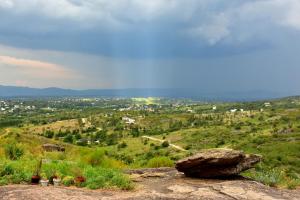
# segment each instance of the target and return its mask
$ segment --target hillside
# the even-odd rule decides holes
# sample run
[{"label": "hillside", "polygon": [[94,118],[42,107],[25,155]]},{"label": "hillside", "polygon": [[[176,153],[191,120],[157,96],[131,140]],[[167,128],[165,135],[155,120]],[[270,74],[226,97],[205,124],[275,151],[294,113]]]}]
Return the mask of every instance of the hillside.
[{"label": "hillside", "polygon": [[[5,99],[0,101],[1,110],[0,115],[0,185],[30,183],[30,178],[38,169],[40,176],[49,178],[54,175],[61,177],[63,185],[70,186],[85,187],[91,189],[107,189],[118,188],[124,190],[131,190],[135,188],[134,179],[123,172],[130,169],[173,167],[175,162],[180,159],[196,153],[202,149],[217,148],[229,148],[262,155],[264,159],[255,168],[243,173],[243,176],[272,187],[280,188],[297,189],[300,184],[300,159],[299,155],[300,147],[300,99],[296,97],[266,101],[244,102],[200,102],[185,99],[181,100],[152,98],[129,98],[125,99],[111,98],[52,98],[39,99]],[[41,147],[45,144],[55,144],[64,148],[63,152],[47,152]],[[85,183],[77,183],[73,180],[84,177]],[[37,167],[41,161],[42,167]]]},{"label": "hillside", "polygon": [[219,92],[203,91],[199,91],[195,89],[147,89],[143,88],[139,89],[97,89],[77,90],[57,88],[54,87],[50,88],[31,88],[27,87],[5,86],[0,85],[0,97],[56,97],[73,96],[90,97],[122,97],[126,98],[137,97],[153,97],[176,98],[191,98],[201,100],[206,100],[213,101],[211,100],[226,101],[237,101],[254,100],[276,98],[281,97],[288,94],[282,94],[269,91],[258,90],[244,91],[225,91]]}]

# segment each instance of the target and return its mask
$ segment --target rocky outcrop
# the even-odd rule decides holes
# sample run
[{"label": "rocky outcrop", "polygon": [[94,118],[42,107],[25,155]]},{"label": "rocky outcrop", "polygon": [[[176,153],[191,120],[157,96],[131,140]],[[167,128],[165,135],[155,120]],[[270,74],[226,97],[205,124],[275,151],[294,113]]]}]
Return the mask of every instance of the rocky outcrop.
[{"label": "rocky outcrop", "polygon": [[250,155],[246,154],[241,151],[238,151],[230,149],[211,149],[202,151],[195,155],[181,160],[176,163],[176,169],[181,172],[183,172],[186,176],[190,177],[203,178],[209,178],[228,177],[232,176],[237,175],[243,171],[247,170],[253,167],[257,163],[261,161],[261,156],[257,155]]},{"label": "rocky outcrop", "polygon": [[138,180],[133,191],[122,191],[114,189],[108,190],[95,190],[95,191],[79,188],[53,187],[55,186],[44,187],[28,185],[15,185],[0,187],[0,200],[10,200],[14,199],[35,200],[49,199],[54,200],[124,200],[300,200],[300,190],[281,190],[262,185],[262,184],[240,177],[228,180],[208,179],[198,179],[186,177],[174,169],[168,168],[162,169],[144,169],[128,171],[128,174],[134,179],[138,178]]},{"label": "rocky outcrop", "polygon": [[46,144],[42,145],[43,150],[47,152],[55,152],[53,151],[65,152],[65,148],[61,146],[54,144]]}]

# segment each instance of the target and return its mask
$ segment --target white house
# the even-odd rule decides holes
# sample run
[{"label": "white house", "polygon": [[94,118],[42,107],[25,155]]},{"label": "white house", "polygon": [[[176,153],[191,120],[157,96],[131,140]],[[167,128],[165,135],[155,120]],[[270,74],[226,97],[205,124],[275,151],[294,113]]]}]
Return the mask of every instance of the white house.
[{"label": "white house", "polygon": [[86,124],[88,122],[87,118],[82,118],[81,120],[83,124]]},{"label": "white house", "polygon": [[271,105],[271,103],[269,102],[265,102],[264,105],[266,107],[270,107]]},{"label": "white house", "polygon": [[126,124],[135,124],[136,120],[125,116],[125,117],[122,118],[123,122],[124,120]]}]

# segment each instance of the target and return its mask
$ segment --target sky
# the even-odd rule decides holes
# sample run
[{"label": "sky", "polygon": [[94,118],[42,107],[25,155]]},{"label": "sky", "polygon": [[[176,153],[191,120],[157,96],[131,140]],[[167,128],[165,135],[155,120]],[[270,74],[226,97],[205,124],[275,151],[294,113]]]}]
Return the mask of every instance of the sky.
[{"label": "sky", "polygon": [[265,90],[289,95],[300,94],[300,0],[294,0],[148,0],[32,0],[0,0],[0,85],[10,85],[36,87],[57,87],[77,89],[152,88],[190,88],[203,92],[211,91],[216,92]]}]

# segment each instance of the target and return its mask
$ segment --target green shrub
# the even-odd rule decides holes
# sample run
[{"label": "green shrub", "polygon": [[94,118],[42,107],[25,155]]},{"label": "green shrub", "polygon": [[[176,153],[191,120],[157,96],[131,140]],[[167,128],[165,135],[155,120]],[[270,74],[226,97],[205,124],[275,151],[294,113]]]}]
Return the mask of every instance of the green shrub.
[{"label": "green shrub", "polygon": [[0,169],[0,176],[2,176],[13,175],[15,170],[14,169],[12,165],[10,164],[4,164]]},{"label": "green shrub", "polygon": [[257,137],[253,139],[252,142],[258,145],[261,145],[267,142],[266,138],[261,137]]},{"label": "green shrub", "polygon": [[65,136],[63,140],[64,142],[69,143],[73,143],[74,137],[73,139],[73,135],[69,134]]},{"label": "green shrub", "polygon": [[164,141],[161,146],[165,148],[169,147],[169,145],[170,145],[168,141]]},{"label": "green shrub", "polygon": [[72,172],[73,165],[69,163],[65,162],[59,162],[54,166],[56,167],[56,171],[62,175],[64,177],[68,176],[73,175]]},{"label": "green shrub", "polygon": [[117,187],[121,189],[128,190],[133,188],[132,181],[131,183],[130,179],[117,170],[110,169],[97,167],[97,168],[88,166],[84,170],[83,176],[86,177],[86,187],[90,188],[91,189],[95,189],[106,188]]},{"label": "green shrub", "polygon": [[148,161],[148,167],[154,168],[165,167],[173,167],[174,163],[170,158],[166,157],[155,157]]},{"label": "green shrub", "polygon": [[51,160],[65,160],[67,158],[67,154],[64,152],[46,152],[44,155]]},{"label": "green shrub", "polygon": [[9,183],[9,182],[6,177],[0,177],[0,186],[8,185]]},{"label": "green shrub", "polygon": [[75,143],[79,146],[87,146],[88,144],[88,140],[86,139],[81,139],[79,140]]},{"label": "green shrub", "polygon": [[126,148],[128,146],[126,142],[123,141],[122,143],[118,144],[117,148],[119,149]]},{"label": "green shrub", "polygon": [[102,176],[95,176],[97,177],[92,177],[88,179],[87,183],[86,183],[88,188],[91,189],[97,189],[104,188],[106,185],[106,181],[104,177]]},{"label": "green shrub", "polygon": [[14,143],[10,143],[12,144],[7,144],[5,147],[5,154],[8,159],[12,160],[16,160],[20,159],[23,155],[24,154],[24,150],[19,146]]},{"label": "green shrub", "polygon": [[28,178],[27,174],[23,171],[20,171],[11,176],[11,183],[15,184],[19,184],[23,182],[27,182],[29,181]]},{"label": "green shrub", "polygon": [[57,173],[57,165],[55,163],[52,163],[48,164],[43,164],[42,169],[43,173],[45,173],[47,179],[49,179]]},{"label": "green shrub", "polygon": [[129,178],[124,176],[125,175],[117,174],[111,179],[112,184],[123,190],[129,190],[133,189],[133,185]]},{"label": "green shrub", "polygon": [[74,183],[74,177],[71,176],[67,176],[62,179],[62,184],[68,187],[69,186],[73,185]]},{"label": "green shrub", "polygon": [[94,166],[100,166],[105,157],[105,153],[104,151],[100,149],[97,149],[95,150],[91,153],[86,156],[86,162],[91,165]]},{"label": "green shrub", "polygon": [[48,138],[53,138],[54,136],[54,132],[50,130],[47,130],[44,134],[45,137]]},{"label": "green shrub", "polygon": [[245,175],[255,180],[264,184],[272,187],[280,185],[284,180],[284,173],[277,169],[268,170],[264,169],[260,169],[252,173],[247,174]]},{"label": "green shrub", "polygon": [[287,184],[287,188],[290,189],[296,189],[299,185],[300,187],[300,180],[298,179],[292,179],[288,181]]},{"label": "green shrub", "polygon": [[15,161],[6,163],[0,165],[0,179],[3,185],[4,184],[10,184],[8,183],[15,184],[19,184],[25,182],[29,182],[32,174],[30,167],[28,166],[31,164],[25,161],[23,162],[25,163],[18,161]]}]

